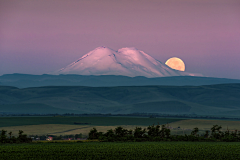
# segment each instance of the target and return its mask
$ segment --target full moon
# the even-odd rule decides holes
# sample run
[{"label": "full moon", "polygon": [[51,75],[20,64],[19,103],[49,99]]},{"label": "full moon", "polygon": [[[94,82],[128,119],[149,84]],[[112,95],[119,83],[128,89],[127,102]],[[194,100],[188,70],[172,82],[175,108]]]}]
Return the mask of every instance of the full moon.
[{"label": "full moon", "polygon": [[165,64],[171,68],[177,70],[181,71],[185,71],[185,65],[183,61],[179,58],[175,57],[168,59]]}]

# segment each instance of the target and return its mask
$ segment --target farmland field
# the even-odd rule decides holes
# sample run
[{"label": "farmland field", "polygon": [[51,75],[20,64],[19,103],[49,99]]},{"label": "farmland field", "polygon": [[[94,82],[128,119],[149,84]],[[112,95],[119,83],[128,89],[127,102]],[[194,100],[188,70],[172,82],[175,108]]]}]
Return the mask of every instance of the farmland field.
[{"label": "farmland field", "polygon": [[[199,128],[199,132],[200,134],[206,132],[204,131],[208,130],[210,131],[212,126],[215,125],[219,125],[223,128],[220,130],[224,131],[228,130],[227,129],[231,131],[238,130],[239,132],[240,128],[240,121],[221,120],[214,120],[196,119],[185,119],[187,120],[182,120],[170,123],[169,125],[173,128],[181,127],[179,128],[181,129],[175,130],[170,131],[174,134],[182,135],[183,134],[190,134],[191,132],[190,128],[191,129],[198,127]],[[182,131],[183,130],[185,131]]]},{"label": "farmland field", "polygon": [[165,159],[239,159],[240,155],[240,143],[226,142],[140,142],[118,143],[85,142],[81,143],[48,143],[16,144],[5,144],[0,145],[0,159],[100,159]]},{"label": "farmland field", "polygon": [[[73,125],[55,124],[44,124],[40,125],[35,125],[17,126],[7,127],[1,128],[8,131],[12,131],[13,135],[16,137],[19,131],[19,130],[23,130],[25,134],[30,135],[48,135],[46,134],[53,135],[57,135],[55,136],[64,135],[73,135],[81,133],[86,136],[93,127],[94,127],[99,131],[103,132],[107,132],[107,130],[115,128],[119,126],[101,126],[83,125]],[[127,129],[133,129],[137,126],[135,125],[120,125],[124,128]],[[143,126],[137,125],[139,127],[145,127],[147,126]]]},{"label": "farmland field", "polygon": [[213,120],[197,119],[190,119],[186,120],[183,120],[175,122],[170,123],[170,124],[172,127],[176,127],[180,126],[186,128],[193,128],[197,127],[202,130],[209,130],[212,126],[218,124],[216,125],[221,125],[223,130],[228,130],[226,129],[232,130],[236,130],[234,129],[240,130],[240,121],[221,120]]},{"label": "farmland field", "polygon": [[[103,132],[107,132],[107,130],[117,128],[115,127],[121,126],[126,129],[134,129],[136,126],[144,128],[148,127],[150,125],[159,123],[160,124],[166,124],[167,122],[171,130],[171,134],[177,134],[179,135],[190,134],[193,128],[198,127],[201,135],[205,130],[209,130],[214,125],[220,125],[223,127],[222,130],[226,130],[227,128],[230,130],[240,130],[240,121],[220,120],[191,119],[157,118],[153,118],[119,117],[0,117],[0,130],[3,129],[8,131],[12,131],[13,135],[17,136],[19,130],[23,130],[25,134],[30,135],[66,135],[77,134],[81,133],[86,136],[94,126],[99,131]],[[74,124],[74,122],[83,123],[89,123],[87,124]],[[178,129],[176,128],[181,127]]]},{"label": "farmland field", "polygon": [[[121,126],[128,129],[132,129],[136,127],[136,126],[141,127],[145,127],[150,125],[159,123],[160,124],[164,124],[179,121],[183,119],[165,118],[152,118],[120,117],[0,117],[0,130],[5,129],[3,130],[12,131],[14,136],[16,136],[19,130],[23,130],[25,134],[30,135],[44,135],[48,134],[57,135],[64,135],[77,134],[81,133],[86,136],[92,128],[95,127],[99,130],[98,131],[106,132],[107,130],[116,128],[117,126]],[[74,124],[74,122],[83,123],[89,123],[87,124]]]}]

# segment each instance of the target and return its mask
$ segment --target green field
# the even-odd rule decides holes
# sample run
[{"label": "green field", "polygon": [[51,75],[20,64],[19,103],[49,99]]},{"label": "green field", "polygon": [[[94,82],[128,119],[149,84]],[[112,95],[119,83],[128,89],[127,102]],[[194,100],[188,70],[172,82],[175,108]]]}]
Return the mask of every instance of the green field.
[{"label": "green field", "polygon": [[[148,118],[128,117],[71,117],[65,116],[67,117],[1,117],[0,120],[0,128],[14,126],[32,125],[47,124],[61,124],[74,125],[74,122],[83,123],[91,123],[87,125],[96,126],[103,126],[124,125],[141,125],[146,126],[159,123],[160,124],[165,124],[181,120],[183,119],[169,118]],[[75,125],[78,126],[82,126],[80,125]]]},{"label": "green field", "polygon": [[64,159],[92,159],[96,160],[107,159],[175,159],[212,159],[235,159],[239,159],[240,155],[240,143],[208,142],[145,142],[113,143],[89,142],[84,142],[82,143],[43,143],[35,144],[37,143],[27,144],[16,144],[0,145],[0,159]]}]

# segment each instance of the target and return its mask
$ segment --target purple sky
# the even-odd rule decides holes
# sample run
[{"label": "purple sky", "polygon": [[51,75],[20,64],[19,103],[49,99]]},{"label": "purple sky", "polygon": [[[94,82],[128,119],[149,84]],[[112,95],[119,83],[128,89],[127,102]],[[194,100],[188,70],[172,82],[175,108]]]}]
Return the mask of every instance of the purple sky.
[{"label": "purple sky", "polygon": [[15,73],[42,74],[57,70],[71,63],[85,54],[99,46],[105,46],[117,50],[124,47],[135,47],[143,51],[162,62],[174,56],[182,59],[186,65],[186,71],[198,73],[208,76],[240,79],[240,0],[66,0],[0,0],[0,75]]}]

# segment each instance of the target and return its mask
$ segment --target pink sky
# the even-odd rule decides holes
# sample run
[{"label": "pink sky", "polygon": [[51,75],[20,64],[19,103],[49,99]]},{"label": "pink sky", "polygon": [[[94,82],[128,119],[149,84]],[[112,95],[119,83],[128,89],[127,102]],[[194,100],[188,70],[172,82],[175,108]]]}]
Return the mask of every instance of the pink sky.
[{"label": "pink sky", "polygon": [[235,78],[240,79],[240,0],[121,0],[41,0],[37,1],[29,0],[0,0],[0,75],[13,73],[44,74],[62,68],[99,46],[106,46],[115,50],[125,47],[135,47],[143,51],[162,62],[165,62],[168,58],[175,57],[181,58],[186,63],[186,71],[190,72],[201,73],[207,76],[216,77]]}]

